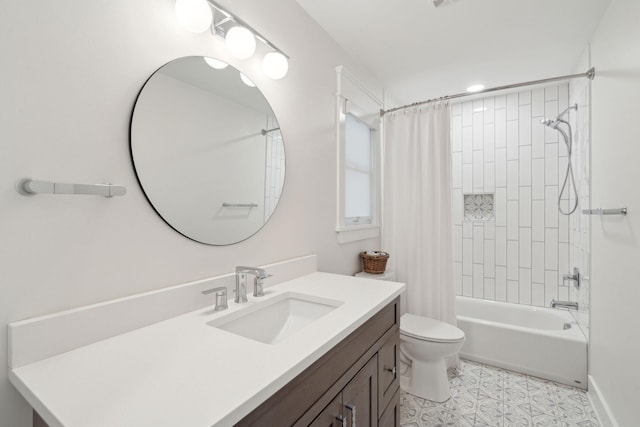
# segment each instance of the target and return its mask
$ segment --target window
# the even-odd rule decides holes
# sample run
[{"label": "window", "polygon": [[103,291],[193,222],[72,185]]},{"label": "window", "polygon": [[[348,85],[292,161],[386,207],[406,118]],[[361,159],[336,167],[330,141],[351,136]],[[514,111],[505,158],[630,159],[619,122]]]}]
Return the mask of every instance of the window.
[{"label": "window", "polygon": [[344,209],[345,225],[371,224],[373,220],[374,187],[375,179],[373,175],[374,169],[373,136],[375,130],[352,114],[347,113],[345,118],[344,165]]},{"label": "window", "polygon": [[379,112],[383,105],[376,96],[342,67],[338,67],[338,91],[336,109],[338,160],[337,238],[339,243],[343,243],[377,237],[380,229],[379,218],[380,182],[380,133],[378,129],[380,122]]}]

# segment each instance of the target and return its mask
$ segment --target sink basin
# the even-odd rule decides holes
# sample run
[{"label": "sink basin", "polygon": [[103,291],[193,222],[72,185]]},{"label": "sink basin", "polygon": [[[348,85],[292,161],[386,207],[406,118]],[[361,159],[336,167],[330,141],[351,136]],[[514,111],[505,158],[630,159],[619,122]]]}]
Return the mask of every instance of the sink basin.
[{"label": "sink basin", "polygon": [[342,304],[342,302],[303,294],[289,292],[279,295],[268,300],[246,308],[238,312],[207,323],[209,325],[246,338],[269,344],[276,344],[291,335],[299,331],[316,320],[324,316]]}]

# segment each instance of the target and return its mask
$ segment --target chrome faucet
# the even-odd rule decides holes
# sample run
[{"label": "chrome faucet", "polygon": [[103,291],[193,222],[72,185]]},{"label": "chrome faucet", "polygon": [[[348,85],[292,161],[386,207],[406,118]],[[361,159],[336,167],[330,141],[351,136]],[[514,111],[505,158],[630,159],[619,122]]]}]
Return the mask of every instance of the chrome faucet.
[{"label": "chrome faucet", "polygon": [[551,304],[551,308],[565,308],[573,310],[577,310],[578,308],[578,304],[577,302],[565,301],[557,301],[554,299],[552,299]]},{"label": "chrome faucet", "polygon": [[228,308],[227,299],[227,287],[216,287],[218,288],[209,289],[201,292],[204,296],[212,293],[216,293],[216,302],[214,310],[219,311],[224,310]]},{"label": "chrome faucet", "polygon": [[575,289],[579,289],[581,284],[581,279],[582,279],[580,271],[578,267],[574,267],[573,271],[574,275],[568,274],[564,274],[563,277],[563,285],[567,280],[575,282],[574,283]]},{"label": "chrome faucet", "polygon": [[253,296],[259,297],[264,295],[262,280],[271,276],[264,270],[259,268],[243,266],[237,266],[235,270],[236,286],[234,302],[239,303],[243,303],[248,302],[246,286],[247,274],[250,274],[254,276],[254,289]]}]

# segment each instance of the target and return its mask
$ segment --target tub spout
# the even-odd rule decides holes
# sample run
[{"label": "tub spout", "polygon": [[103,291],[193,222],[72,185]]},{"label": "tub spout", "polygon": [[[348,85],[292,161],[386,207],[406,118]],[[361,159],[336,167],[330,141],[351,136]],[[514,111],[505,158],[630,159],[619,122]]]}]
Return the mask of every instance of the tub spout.
[{"label": "tub spout", "polygon": [[565,301],[557,301],[554,299],[552,299],[551,304],[551,308],[566,308],[572,310],[577,310],[578,308],[578,304],[577,302]]}]

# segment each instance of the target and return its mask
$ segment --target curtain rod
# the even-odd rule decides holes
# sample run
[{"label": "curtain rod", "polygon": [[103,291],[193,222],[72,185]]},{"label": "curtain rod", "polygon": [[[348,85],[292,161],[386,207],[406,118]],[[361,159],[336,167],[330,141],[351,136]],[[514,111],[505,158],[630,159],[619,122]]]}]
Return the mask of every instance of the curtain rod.
[{"label": "curtain rod", "polygon": [[469,93],[467,92],[444,96],[439,98],[435,98],[410,104],[385,110],[380,109],[380,116],[384,116],[385,114],[433,102],[454,99],[486,93],[504,90],[526,86],[536,85],[558,81],[567,80],[578,78],[586,77],[591,80],[593,80],[595,76],[595,68],[592,67],[584,73],[575,74],[537,80],[501,86],[485,89],[477,92]]}]

